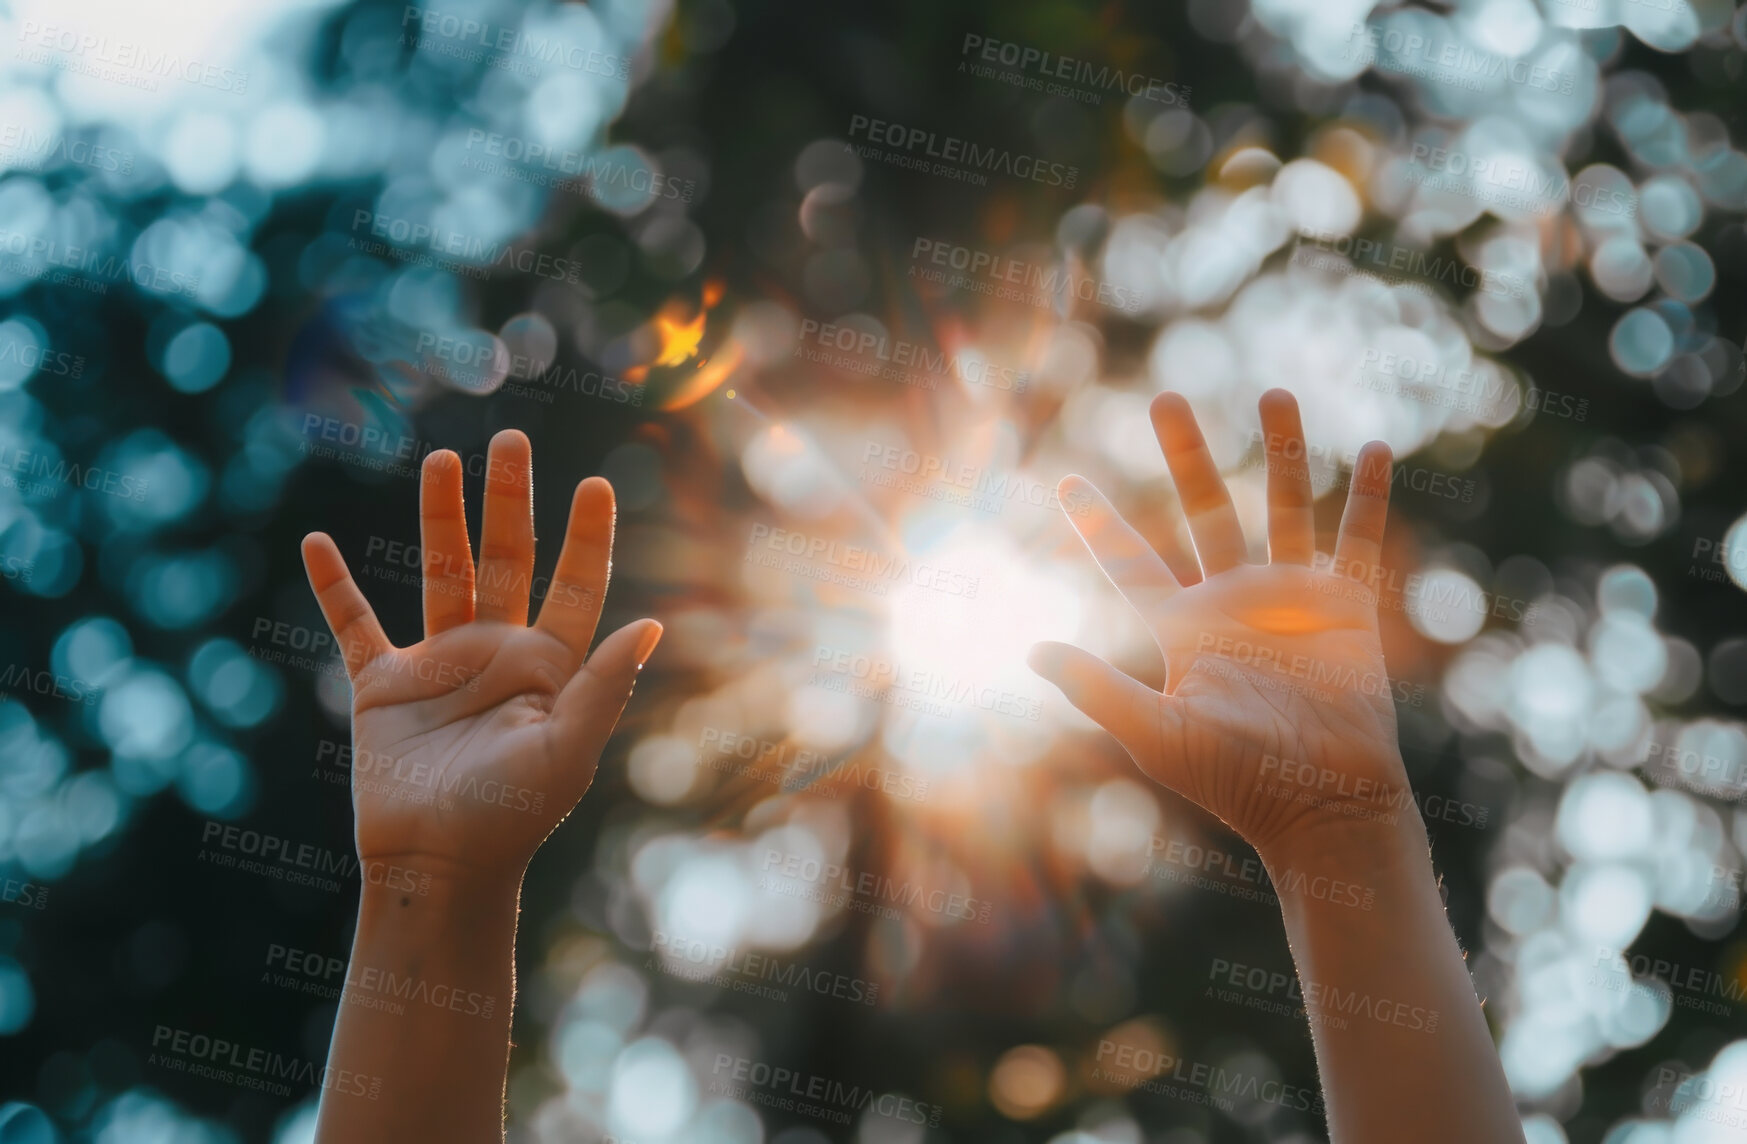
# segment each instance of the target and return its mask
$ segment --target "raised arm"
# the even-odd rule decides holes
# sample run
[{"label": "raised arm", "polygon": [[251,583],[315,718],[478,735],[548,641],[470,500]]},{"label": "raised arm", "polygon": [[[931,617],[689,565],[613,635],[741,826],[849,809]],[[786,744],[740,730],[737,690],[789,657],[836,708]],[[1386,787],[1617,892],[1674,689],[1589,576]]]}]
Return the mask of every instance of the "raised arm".
[{"label": "raised arm", "polygon": [[612,489],[595,477],[577,486],[556,571],[535,625],[527,625],[534,554],[529,443],[514,430],[496,434],[490,448],[480,558],[476,568],[467,538],[459,457],[448,451],[432,453],[423,466],[420,501],[425,640],[405,648],[393,648],[330,538],[312,533],[302,544],[309,579],[341,649],[353,688],[353,791],[357,846],[364,884],[355,939],[330,1052],[317,1131],[318,1144],[379,1144],[384,1141],[501,1142],[514,984],[514,937],[522,876],[532,855],[590,785],[597,760],[662,629],[654,620],[641,620],[609,635],[589,657],[609,573],[614,515]]},{"label": "raised arm", "polygon": [[1152,416],[1196,549],[1162,558],[1089,483],[1072,476],[1063,482],[1062,502],[1091,502],[1089,511],[1069,518],[1099,564],[1151,631],[1167,663],[1165,691],[1156,692],[1083,650],[1052,642],[1033,649],[1032,666],[1122,743],[1145,773],[1217,815],[1257,849],[1278,893],[1312,1028],[1332,1139],[1341,1144],[1391,1144],[1406,1139],[1453,1144],[1522,1141],[1521,1124],[1436,885],[1424,826],[1409,792],[1378,630],[1375,592],[1392,464],[1387,446],[1373,441],[1358,458],[1330,570],[1313,569],[1316,551],[1309,472],[1297,404],[1287,391],[1273,389],[1260,401],[1268,464],[1269,563],[1250,564],[1236,511],[1186,400],[1173,393],[1155,399]]}]

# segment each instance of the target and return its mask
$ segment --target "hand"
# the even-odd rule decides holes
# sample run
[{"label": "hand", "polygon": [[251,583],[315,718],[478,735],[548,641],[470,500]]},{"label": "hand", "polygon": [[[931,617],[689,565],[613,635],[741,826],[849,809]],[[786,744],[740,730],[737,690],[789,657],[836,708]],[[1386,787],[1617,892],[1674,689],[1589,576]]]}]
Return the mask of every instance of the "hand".
[{"label": "hand", "polygon": [[1034,669],[1059,687],[1071,702],[1118,739],[1145,773],[1223,819],[1272,863],[1348,846],[1376,833],[1397,838],[1390,823],[1420,824],[1398,748],[1392,689],[1386,676],[1377,622],[1375,587],[1390,484],[1391,457],[1387,446],[1374,441],[1359,453],[1331,570],[1316,570],[1313,503],[1299,411],[1292,394],[1275,388],[1259,402],[1268,458],[1269,564],[1250,564],[1235,509],[1186,400],[1171,392],[1155,398],[1150,412],[1192,534],[1195,551],[1162,559],[1090,483],[1070,475],[1061,484],[1062,503],[1090,503],[1084,514],[1069,518],[1102,569],[1147,625],[1166,661],[1165,690],[1156,692],[1083,650],[1058,643],[1038,644],[1029,658]]},{"label": "hand", "polygon": [[425,640],[403,649],[392,646],[329,536],[313,532],[302,543],[308,577],[339,645],[353,686],[353,797],[361,862],[391,862],[441,876],[519,879],[533,853],[585,792],[637,675],[663,633],[655,620],[640,620],[609,635],[587,660],[609,577],[615,507],[610,484],[592,477],[576,487],[559,562],[535,625],[526,624],[534,561],[530,445],[523,433],[506,429],[491,440],[479,565],[473,566],[464,511],[461,462],[451,450],[431,453],[422,466],[420,510]]}]

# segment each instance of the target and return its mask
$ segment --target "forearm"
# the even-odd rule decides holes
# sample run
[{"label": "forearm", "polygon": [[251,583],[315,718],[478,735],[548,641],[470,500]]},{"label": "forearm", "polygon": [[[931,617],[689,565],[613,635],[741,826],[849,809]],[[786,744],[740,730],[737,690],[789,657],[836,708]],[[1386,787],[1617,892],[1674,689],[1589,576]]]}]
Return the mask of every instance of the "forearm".
[{"label": "forearm", "polygon": [[443,1140],[466,1144],[501,1141],[514,983],[513,960],[520,880],[434,879],[426,896],[366,885],[330,1053],[329,1069],[381,1080],[373,1096],[349,1095],[333,1089],[323,1092],[316,1144],[375,1144],[387,1140]]},{"label": "forearm", "polygon": [[[1447,920],[1427,850],[1424,831],[1417,818],[1382,833],[1362,824],[1332,828],[1323,845],[1300,847],[1293,853],[1264,856],[1277,889],[1313,1035],[1332,1140],[1339,1144],[1391,1144],[1408,1136],[1428,1142],[1521,1141],[1520,1121],[1462,955]],[[1331,878],[1359,888],[1337,896],[1321,894]]]}]

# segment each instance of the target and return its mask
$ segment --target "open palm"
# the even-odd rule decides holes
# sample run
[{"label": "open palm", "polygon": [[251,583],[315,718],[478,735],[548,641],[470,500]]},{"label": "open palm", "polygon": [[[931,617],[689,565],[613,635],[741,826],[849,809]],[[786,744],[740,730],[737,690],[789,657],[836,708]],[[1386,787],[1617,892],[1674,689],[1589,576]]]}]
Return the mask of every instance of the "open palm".
[{"label": "open palm", "polygon": [[447,449],[427,456],[420,485],[425,639],[407,648],[393,647],[329,537],[318,532],[304,539],[303,552],[309,578],[342,652],[354,689],[353,794],[359,859],[478,872],[518,871],[582,796],[640,669],[662,633],[655,620],[641,620],[615,632],[588,657],[609,578],[614,511],[611,486],[598,477],[578,485],[557,567],[536,624],[527,624],[534,560],[530,449],[525,435],[508,429],[491,441],[479,563],[474,565],[467,536],[460,459]]},{"label": "open palm", "polygon": [[1063,480],[1060,500],[1089,506],[1070,520],[1105,573],[1147,625],[1167,663],[1166,688],[1156,692],[1087,652],[1062,644],[1040,644],[1031,664],[1122,743],[1145,772],[1221,818],[1264,853],[1286,845],[1312,845],[1322,828],[1393,819],[1408,788],[1397,744],[1392,688],[1385,674],[1374,591],[1390,483],[1388,447],[1373,441],[1358,458],[1331,570],[1316,570],[1313,504],[1299,413],[1290,393],[1272,389],[1259,403],[1267,448],[1270,564],[1251,564],[1233,503],[1186,400],[1173,393],[1155,399],[1151,415],[1193,537],[1195,552],[1162,557],[1082,477]]}]

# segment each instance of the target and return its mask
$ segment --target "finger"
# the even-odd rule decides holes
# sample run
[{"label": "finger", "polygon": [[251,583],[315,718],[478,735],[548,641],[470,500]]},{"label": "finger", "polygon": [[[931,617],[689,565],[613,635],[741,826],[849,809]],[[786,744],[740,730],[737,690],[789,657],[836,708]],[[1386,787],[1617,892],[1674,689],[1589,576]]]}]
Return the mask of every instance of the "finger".
[{"label": "finger", "polygon": [[472,621],[474,613],[474,571],[465,518],[461,461],[455,452],[445,449],[428,454],[422,468],[420,518],[423,571],[423,608],[426,637]]},{"label": "finger", "polygon": [[639,673],[662,636],[662,624],[647,618],[621,628],[607,637],[559,693],[548,728],[551,756],[563,765],[587,768],[581,785],[585,790],[599,756],[608,741],[627,702]]},{"label": "finger", "polygon": [[1258,404],[1267,452],[1268,528],[1270,559],[1276,563],[1312,564],[1315,554],[1314,510],[1306,448],[1299,409],[1293,394],[1277,387],[1264,394]]},{"label": "finger", "polygon": [[352,577],[332,539],[319,531],[304,537],[301,549],[307,575],[320,607],[338,645],[349,676],[355,679],[366,665],[393,649],[371,607]]},{"label": "finger", "polygon": [[1073,503],[1082,507],[1067,514],[1071,524],[1109,580],[1145,619],[1149,618],[1151,606],[1161,602],[1179,589],[1178,581],[1167,564],[1151,546],[1116,510],[1093,484],[1082,477],[1070,475],[1058,484],[1058,499],[1064,504]]},{"label": "finger", "polygon": [[1161,763],[1162,723],[1175,717],[1175,704],[1161,702],[1163,696],[1101,659],[1071,645],[1049,641],[1033,645],[1027,663],[1038,674],[1056,686],[1072,704],[1116,738],[1143,769],[1150,771]]},{"label": "finger", "polygon": [[1389,446],[1374,440],[1363,448],[1356,459],[1348,497],[1339,529],[1335,552],[1335,567],[1345,575],[1375,587],[1380,577],[1381,548],[1385,530],[1392,471],[1392,457]]},{"label": "finger", "polygon": [[1219,473],[1187,400],[1177,393],[1161,393],[1151,404],[1152,420],[1185,513],[1203,573],[1209,577],[1245,561],[1246,545],[1233,502]]},{"label": "finger", "polygon": [[580,483],[574,493],[566,535],[550,587],[535,626],[560,638],[571,650],[577,662],[583,660],[592,642],[609,577],[616,505],[610,484],[602,478],[592,477]]},{"label": "finger", "polygon": [[528,439],[520,430],[508,429],[495,434],[490,445],[477,580],[476,619],[526,625],[534,560],[534,533],[532,513],[531,451]]}]

